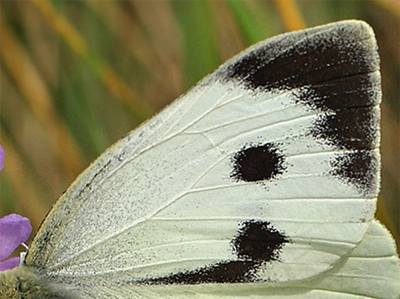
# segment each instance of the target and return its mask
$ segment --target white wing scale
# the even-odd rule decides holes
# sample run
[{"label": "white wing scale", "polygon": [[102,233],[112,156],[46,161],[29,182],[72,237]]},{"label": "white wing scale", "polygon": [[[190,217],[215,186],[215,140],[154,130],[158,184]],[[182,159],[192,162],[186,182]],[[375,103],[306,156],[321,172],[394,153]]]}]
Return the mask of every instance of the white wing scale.
[{"label": "white wing scale", "polygon": [[[359,267],[371,267],[376,262],[361,250],[361,263],[355,255],[362,244],[368,247],[377,232],[384,235],[383,244],[390,239],[380,226],[373,222],[379,183],[379,118],[380,86],[379,63],[372,31],[364,22],[348,21],[275,37],[256,45],[229,61],[157,116],[131,133],[108,150],[85,171],[60,199],[48,216],[37,234],[26,259],[26,265],[38,269],[53,282],[62,284],[89,297],[106,298],[110,294],[115,297],[128,298],[154,292],[200,292],[221,294],[218,282],[229,283],[233,290],[248,285],[255,295],[266,288],[269,294],[309,292],[311,298],[320,291],[310,290],[316,287],[326,296],[326,290],[349,292],[345,289],[336,290],[332,283],[337,278],[342,285],[354,259]],[[375,277],[364,274],[363,281],[376,281]],[[323,52],[330,63],[319,56],[308,54]],[[331,273],[326,283],[324,273]],[[395,260],[392,248],[390,259]],[[378,277],[385,276],[378,270]]]}]

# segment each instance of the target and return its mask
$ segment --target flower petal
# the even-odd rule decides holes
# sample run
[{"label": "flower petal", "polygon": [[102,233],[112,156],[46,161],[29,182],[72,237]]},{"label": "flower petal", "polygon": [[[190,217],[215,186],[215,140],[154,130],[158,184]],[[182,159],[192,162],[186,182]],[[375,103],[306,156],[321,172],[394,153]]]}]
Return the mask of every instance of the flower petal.
[{"label": "flower petal", "polygon": [[5,152],[2,147],[0,143],[0,171],[2,170],[4,162]]},{"label": "flower petal", "polygon": [[18,257],[13,257],[4,261],[0,262],[0,272],[3,271],[7,270],[12,269],[19,266],[20,258]]},{"label": "flower petal", "polygon": [[5,259],[22,243],[26,241],[30,234],[32,229],[29,219],[16,214],[12,214],[4,216],[0,220],[0,261]]}]

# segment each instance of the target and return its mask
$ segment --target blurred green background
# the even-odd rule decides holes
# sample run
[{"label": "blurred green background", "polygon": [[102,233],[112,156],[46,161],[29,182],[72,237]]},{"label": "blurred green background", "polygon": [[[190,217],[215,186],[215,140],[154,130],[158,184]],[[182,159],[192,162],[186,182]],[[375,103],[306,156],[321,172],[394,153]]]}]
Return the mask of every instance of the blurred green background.
[{"label": "blurred green background", "polygon": [[383,0],[367,1],[277,1],[59,1],[33,0],[29,1],[1,1],[0,61],[1,65],[0,82],[0,141],[6,152],[5,166],[0,175],[0,216],[14,212],[30,218],[35,231],[51,206],[80,172],[109,146],[143,121],[154,114],[227,59],[255,42],[280,33],[349,18],[363,19],[374,27],[378,41],[382,63],[384,101],[382,107],[382,187],[378,209],[378,218],[388,226],[398,241],[400,229],[399,155],[400,73],[400,1]]}]

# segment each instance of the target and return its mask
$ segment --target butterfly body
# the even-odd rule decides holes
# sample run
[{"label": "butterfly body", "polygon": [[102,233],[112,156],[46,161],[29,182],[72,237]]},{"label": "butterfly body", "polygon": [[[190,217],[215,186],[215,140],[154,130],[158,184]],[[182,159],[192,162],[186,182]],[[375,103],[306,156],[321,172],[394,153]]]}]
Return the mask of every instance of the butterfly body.
[{"label": "butterfly body", "polygon": [[[25,267],[35,269],[44,278],[82,298],[184,297],[188,295],[202,297],[273,297],[302,296],[306,298],[337,297],[344,293],[349,298],[358,295],[379,297],[379,283],[385,279],[388,296],[399,291],[399,262],[389,234],[374,218],[380,178],[379,125],[381,92],[380,87],[379,58],[372,29],[361,21],[344,21],[275,37],[255,45],[227,62],[167,108],[111,147],[80,175],[52,209],[39,230],[25,260]],[[378,286],[373,289],[368,286],[372,283]]]}]

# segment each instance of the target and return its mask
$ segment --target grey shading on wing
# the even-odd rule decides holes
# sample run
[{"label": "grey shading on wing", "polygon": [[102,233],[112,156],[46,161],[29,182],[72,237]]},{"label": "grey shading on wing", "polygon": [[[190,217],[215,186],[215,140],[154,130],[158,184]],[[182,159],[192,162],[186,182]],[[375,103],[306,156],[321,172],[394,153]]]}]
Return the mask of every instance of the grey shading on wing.
[{"label": "grey shading on wing", "polygon": [[[256,284],[272,286],[297,283],[320,277],[338,267],[363,242],[374,217],[379,181],[380,158],[379,154],[380,76],[376,42],[371,28],[361,21],[344,21],[275,37],[255,45],[227,62],[158,115],[130,133],[104,153],[75,181],[50,212],[36,235],[26,259],[26,266],[35,268],[51,281],[79,292],[83,298],[138,297],[149,288],[168,286],[197,287],[228,283],[233,285]],[[376,276],[385,276],[380,270]]]}]

